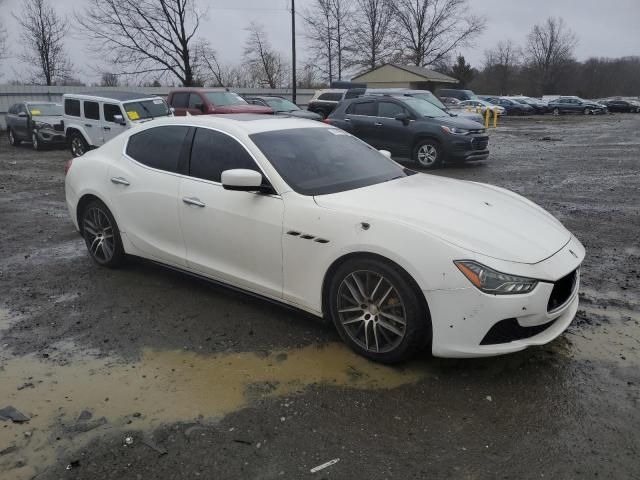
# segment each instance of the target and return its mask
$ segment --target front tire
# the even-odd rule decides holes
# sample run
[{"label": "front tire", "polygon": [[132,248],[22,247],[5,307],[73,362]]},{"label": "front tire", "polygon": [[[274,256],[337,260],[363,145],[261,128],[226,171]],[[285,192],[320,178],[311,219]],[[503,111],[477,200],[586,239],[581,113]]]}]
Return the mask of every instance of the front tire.
[{"label": "front tire", "polygon": [[558,116],[560,115],[560,112],[559,108],[554,108],[552,111],[553,115]]},{"label": "front tire", "polygon": [[79,132],[75,132],[71,134],[69,142],[72,155],[76,158],[81,156],[85,154],[88,150],[88,145],[83,136]]},{"label": "front tire", "polygon": [[20,145],[21,141],[15,137],[15,135],[12,129],[9,129],[8,132],[8,136],[10,145],[16,147]]},{"label": "front tire", "polygon": [[338,268],[333,277],[329,289],[329,305],[331,318],[342,339],[357,353],[374,361],[391,364],[408,360],[420,350],[430,338],[430,318],[419,296],[419,292],[405,272],[394,265],[385,261],[376,259],[356,258],[347,261]]},{"label": "front tire", "polygon": [[80,216],[80,228],[90,255],[97,264],[104,267],[113,268],[122,264],[125,258],[125,254],[117,224],[113,216],[104,203],[98,200],[93,200],[84,207]]},{"label": "front tire", "polygon": [[585,108],[583,112],[585,114],[583,115],[588,115],[592,114],[592,112],[589,108]]},{"label": "front tire", "polygon": [[442,164],[442,160],[443,154],[441,146],[438,141],[431,139],[427,139],[419,142],[414,149],[412,157],[415,162],[421,167],[425,169],[432,169],[436,168]]},{"label": "front tire", "polygon": [[32,132],[32,144],[33,148],[35,151],[39,151],[42,150],[42,145],[41,145],[37,135],[35,132]]}]

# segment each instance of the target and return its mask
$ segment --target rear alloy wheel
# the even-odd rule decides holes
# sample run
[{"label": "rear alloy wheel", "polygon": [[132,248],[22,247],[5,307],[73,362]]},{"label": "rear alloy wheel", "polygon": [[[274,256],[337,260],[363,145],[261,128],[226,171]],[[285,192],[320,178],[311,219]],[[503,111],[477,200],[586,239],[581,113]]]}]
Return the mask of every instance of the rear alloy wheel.
[{"label": "rear alloy wheel", "polygon": [[88,144],[80,133],[72,133],[70,140],[70,147],[72,155],[77,158],[83,155],[87,152],[88,148]]},{"label": "rear alloy wheel", "polygon": [[81,231],[90,254],[93,260],[100,265],[111,268],[118,266],[123,262],[125,255],[118,227],[109,209],[101,201],[95,200],[87,205],[84,209],[81,216]]},{"label": "rear alloy wheel", "polygon": [[421,141],[414,150],[413,158],[422,168],[429,169],[433,169],[440,165],[442,159],[441,158],[440,146],[437,141],[429,139],[430,140]]},{"label": "rear alloy wheel", "polygon": [[16,138],[14,133],[12,129],[9,129],[8,132],[8,136],[10,145],[15,147],[20,145],[21,141]]},{"label": "rear alloy wheel", "polygon": [[430,330],[428,314],[424,310],[415,290],[404,274],[395,267],[383,261],[374,259],[354,259],[346,262],[337,270],[330,287],[330,302],[331,316],[336,327],[343,340],[356,352],[370,359],[384,363],[395,363],[409,359],[423,346]]},{"label": "rear alloy wheel", "polygon": [[554,108],[552,112],[554,116],[555,114],[556,116],[560,115],[560,111],[559,108]]},{"label": "rear alloy wheel", "polygon": [[38,136],[35,131],[32,134],[32,145],[34,150],[37,151],[41,150],[42,147],[39,141]]}]

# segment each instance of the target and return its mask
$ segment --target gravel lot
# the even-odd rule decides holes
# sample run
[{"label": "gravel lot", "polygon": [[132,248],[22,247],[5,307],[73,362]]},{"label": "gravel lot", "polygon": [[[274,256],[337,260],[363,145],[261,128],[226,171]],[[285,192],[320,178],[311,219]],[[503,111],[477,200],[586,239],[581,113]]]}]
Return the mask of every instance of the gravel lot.
[{"label": "gravel lot", "polygon": [[[640,136],[640,114],[596,117],[546,117],[542,119],[508,119],[491,137],[491,158],[481,164],[441,169],[436,174],[495,184],[521,193],[555,214],[587,247],[579,314],[569,330],[552,344],[510,356],[481,360],[438,360],[427,355],[397,369],[370,364],[342,347],[336,333],[312,318],[136,260],[119,270],[102,270],[92,263],[66,214],[63,183],[68,151],[33,152],[28,144],[12,149],[3,137],[0,149],[0,408],[11,405],[32,419],[22,424],[0,421],[0,477],[4,479],[171,479],[176,478],[273,479],[333,478],[406,479],[640,478]],[[309,470],[336,458],[340,461],[313,474]]]}]

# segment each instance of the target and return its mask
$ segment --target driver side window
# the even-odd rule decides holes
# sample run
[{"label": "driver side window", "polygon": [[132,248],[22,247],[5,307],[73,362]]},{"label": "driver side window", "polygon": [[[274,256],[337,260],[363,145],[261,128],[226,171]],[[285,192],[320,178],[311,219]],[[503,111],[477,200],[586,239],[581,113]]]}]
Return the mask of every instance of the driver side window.
[{"label": "driver side window", "polygon": [[249,153],[238,141],[226,134],[216,131],[202,128],[198,128],[195,134],[192,147],[189,172],[189,176],[219,183],[221,182],[221,175],[223,171],[233,169],[248,169],[262,173]]}]

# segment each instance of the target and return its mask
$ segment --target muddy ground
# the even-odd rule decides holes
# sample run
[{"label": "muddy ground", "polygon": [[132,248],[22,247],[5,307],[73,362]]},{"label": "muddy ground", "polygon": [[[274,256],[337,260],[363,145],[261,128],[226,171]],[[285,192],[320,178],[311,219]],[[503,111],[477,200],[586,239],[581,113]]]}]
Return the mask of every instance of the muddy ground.
[{"label": "muddy ground", "polygon": [[[333,330],[313,319],[137,260],[116,271],[94,266],[67,216],[63,190],[65,151],[32,152],[29,145],[11,149],[3,138],[0,144],[0,408],[11,405],[32,419],[20,424],[0,420],[0,477],[4,479],[277,479],[407,479],[640,478],[640,115],[509,120],[491,135],[492,157],[481,164],[440,169],[436,174],[497,184],[523,194],[556,215],[586,246],[579,315],[565,334],[551,344],[506,357],[480,360],[438,360],[427,355],[393,370],[364,361],[343,348]],[[340,460],[314,474],[309,470],[336,458]]]}]

